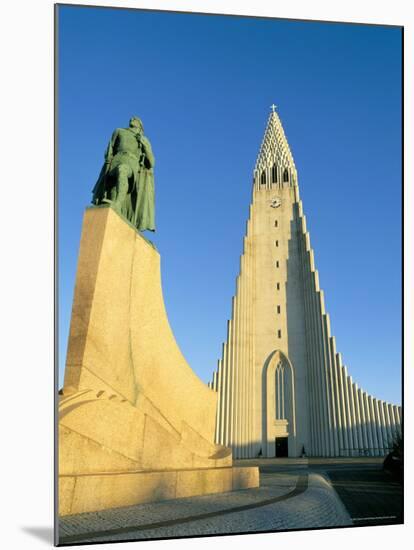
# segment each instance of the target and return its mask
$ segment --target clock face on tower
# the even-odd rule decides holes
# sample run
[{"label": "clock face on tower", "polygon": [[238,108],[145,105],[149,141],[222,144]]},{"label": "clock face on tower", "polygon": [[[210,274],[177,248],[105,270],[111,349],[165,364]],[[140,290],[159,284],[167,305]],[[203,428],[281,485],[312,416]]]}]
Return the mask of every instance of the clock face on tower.
[{"label": "clock face on tower", "polygon": [[281,204],[281,199],[279,197],[275,197],[271,200],[270,205],[272,208],[276,208],[280,206]]}]

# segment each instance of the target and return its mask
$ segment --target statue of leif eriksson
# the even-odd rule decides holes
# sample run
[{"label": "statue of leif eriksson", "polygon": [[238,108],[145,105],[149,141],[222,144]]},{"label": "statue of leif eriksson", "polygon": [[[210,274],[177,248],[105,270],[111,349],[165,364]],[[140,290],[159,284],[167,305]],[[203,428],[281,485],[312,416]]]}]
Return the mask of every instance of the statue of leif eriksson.
[{"label": "statue of leif eriksson", "polygon": [[96,205],[108,203],[140,231],[148,230],[155,231],[154,178],[153,174],[154,158],[149,140],[144,136],[142,121],[137,117],[132,117],[127,128],[118,128],[114,131],[105,153],[105,161],[96,184],[93,189],[92,203]]}]

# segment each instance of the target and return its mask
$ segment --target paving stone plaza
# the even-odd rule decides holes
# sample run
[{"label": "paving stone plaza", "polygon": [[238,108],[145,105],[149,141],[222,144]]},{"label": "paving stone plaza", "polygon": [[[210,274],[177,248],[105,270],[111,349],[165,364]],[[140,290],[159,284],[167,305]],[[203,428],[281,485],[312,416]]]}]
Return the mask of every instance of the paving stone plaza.
[{"label": "paving stone plaza", "polygon": [[[221,494],[187,498],[172,502],[152,503],[66,517],[60,520],[61,544],[72,544],[87,542],[157,539],[161,538],[261,532],[363,525],[394,524],[402,521],[402,485],[391,480],[383,473],[381,460],[367,459],[341,461],[335,460],[280,459],[253,461],[260,466],[260,488]],[[334,478],[341,479],[347,495],[345,499],[340,498],[333,482]]]}]

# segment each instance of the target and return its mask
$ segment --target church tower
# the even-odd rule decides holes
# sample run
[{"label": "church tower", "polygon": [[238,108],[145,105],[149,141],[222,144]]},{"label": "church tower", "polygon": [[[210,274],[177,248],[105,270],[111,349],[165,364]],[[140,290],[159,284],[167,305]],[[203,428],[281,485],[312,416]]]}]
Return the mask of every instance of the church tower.
[{"label": "church tower", "polygon": [[227,325],[227,338],[210,387],[218,393],[216,428],[216,443],[231,446],[235,458],[287,456],[298,457],[304,452],[309,456],[380,456],[386,453],[392,439],[400,429],[401,408],[376,399],[359,388],[349,375],[336,348],[335,338],[331,334],[329,315],[325,310],[323,291],[319,288],[319,280],[299,192],[296,168],[280,119],[273,104],[254,170],[252,198],[235,294],[232,300],[232,316]]}]

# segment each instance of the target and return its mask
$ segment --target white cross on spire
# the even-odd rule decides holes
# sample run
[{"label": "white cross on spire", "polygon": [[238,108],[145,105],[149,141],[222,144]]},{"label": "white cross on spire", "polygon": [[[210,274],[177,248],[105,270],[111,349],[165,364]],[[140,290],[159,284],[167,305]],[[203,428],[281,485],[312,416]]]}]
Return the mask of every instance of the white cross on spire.
[{"label": "white cross on spire", "polygon": [[274,104],[272,104],[271,107],[272,112],[275,113],[277,106]]}]

